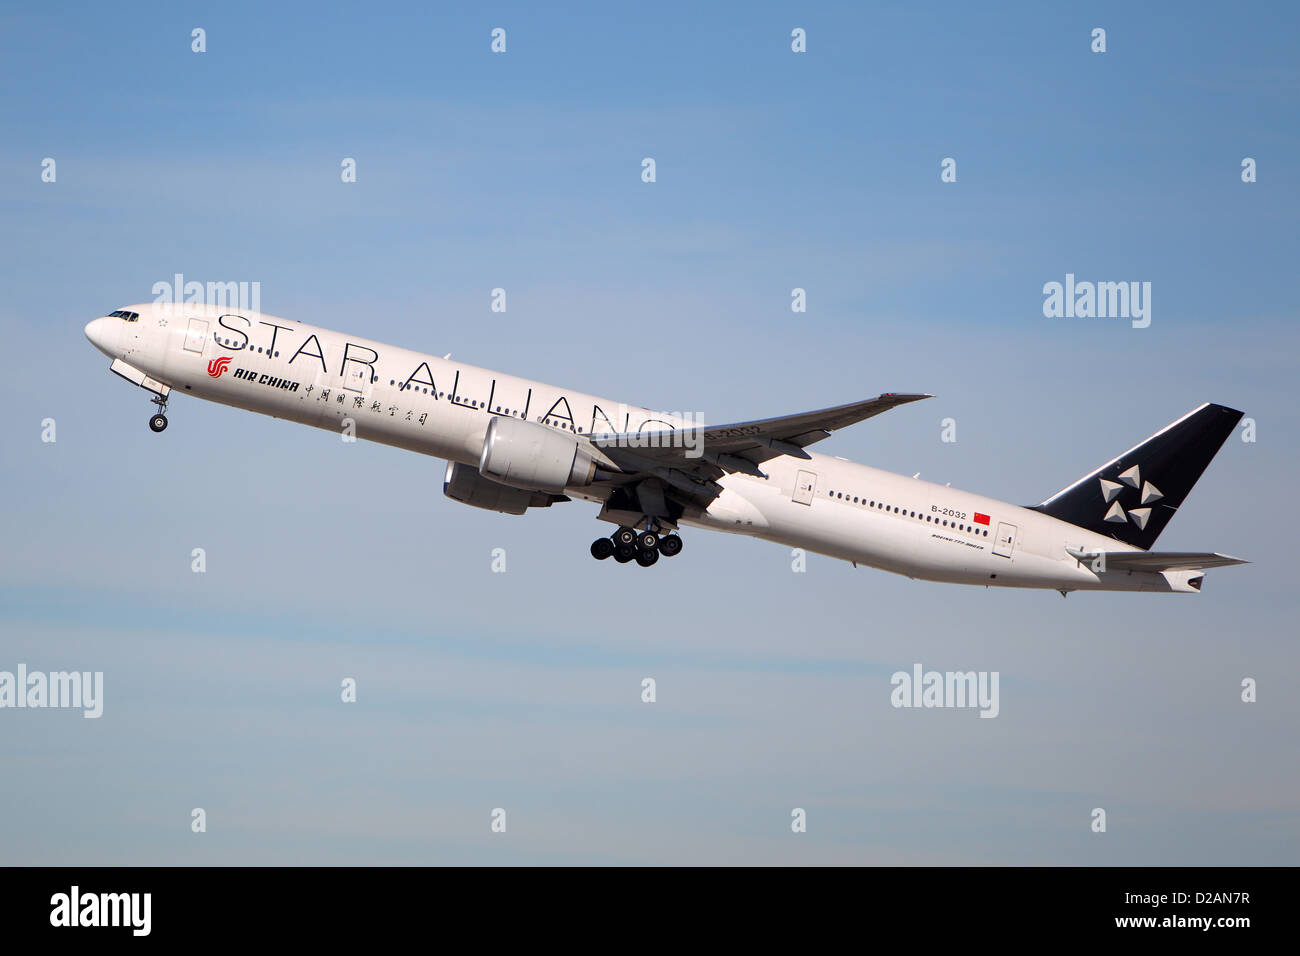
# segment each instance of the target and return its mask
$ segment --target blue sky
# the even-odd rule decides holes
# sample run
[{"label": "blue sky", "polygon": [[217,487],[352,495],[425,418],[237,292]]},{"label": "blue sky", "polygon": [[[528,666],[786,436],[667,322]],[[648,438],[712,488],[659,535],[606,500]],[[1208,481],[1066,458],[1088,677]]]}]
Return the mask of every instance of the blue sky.
[{"label": "blue sky", "polygon": [[[7,374],[0,377],[7,546],[0,554],[0,668],[104,670],[105,715],[0,710],[0,861],[30,863],[1292,863],[1299,848],[1294,559],[1285,536],[1295,469],[1297,121],[1296,11],[1264,5],[981,9],[778,5],[363,7],[145,4],[114,10],[30,8],[3,14],[0,171]],[[1255,563],[1212,573],[1198,598],[983,591],[910,581],[814,557],[799,575],[780,546],[691,532],[683,556],[646,571],[591,562],[585,545],[604,529],[580,503],[517,519],[464,508],[441,496],[442,463],[180,398],[163,437],[147,431],[148,398],[112,375],[81,333],[87,319],[136,301],[178,272],[201,281],[259,281],[265,311],[716,422],[788,413],[898,390],[937,395],[833,436],[822,450],[1021,503],[1037,502],[1204,400],[1233,405],[1257,421],[1257,442],[1230,440],[1159,543],[1163,549],[1227,551]],[[893,710],[888,675],[913,666],[1001,671],[1001,716]],[[1043,317],[1043,286],[1065,277],[1152,282],[1152,324]],[[1239,702],[1241,678],[1259,679],[1259,702]],[[358,703],[339,703],[340,679],[357,678]],[[790,808],[808,809],[808,833],[790,833]],[[1095,806],[1108,808],[1108,834],[1088,830]],[[208,833],[190,833],[190,808],[208,811]],[[489,312],[492,288],[507,289],[508,313]],[[791,288],[807,289],[808,312],[790,312]],[[487,828],[496,806],[509,812],[506,835]],[[808,53],[790,52],[792,28],[807,29]],[[358,182],[340,183],[342,158],[357,159]],[[657,679],[659,702],[640,703],[645,676]],[[942,158],[957,160],[957,183],[940,183]],[[1088,50],[1095,26],[1107,29],[1107,53]],[[190,52],[192,28],[207,30],[207,53]],[[207,573],[190,572],[192,548],[207,550]],[[1242,157],[1257,160],[1258,182],[1241,182]],[[490,572],[492,548],[506,549],[508,572]],[[488,50],[496,26],[507,29],[507,53]],[[656,158],[657,183],[640,182],[644,156]],[[957,442],[939,441],[944,417],[956,418]],[[57,442],[40,442],[42,419],[56,419]],[[57,182],[40,181],[43,158],[56,159]]]}]

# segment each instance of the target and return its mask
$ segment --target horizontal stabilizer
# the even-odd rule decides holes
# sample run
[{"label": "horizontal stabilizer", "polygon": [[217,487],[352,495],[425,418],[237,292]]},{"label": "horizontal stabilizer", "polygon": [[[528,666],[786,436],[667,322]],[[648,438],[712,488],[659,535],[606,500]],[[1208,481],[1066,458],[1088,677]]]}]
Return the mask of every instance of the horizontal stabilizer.
[{"label": "horizontal stabilizer", "polygon": [[1066,548],[1071,556],[1088,563],[1094,562],[1104,555],[1104,566],[1107,571],[1140,571],[1153,572],[1199,570],[1245,564],[1250,562],[1220,553],[1122,551],[1110,552],[1091,552]]}]

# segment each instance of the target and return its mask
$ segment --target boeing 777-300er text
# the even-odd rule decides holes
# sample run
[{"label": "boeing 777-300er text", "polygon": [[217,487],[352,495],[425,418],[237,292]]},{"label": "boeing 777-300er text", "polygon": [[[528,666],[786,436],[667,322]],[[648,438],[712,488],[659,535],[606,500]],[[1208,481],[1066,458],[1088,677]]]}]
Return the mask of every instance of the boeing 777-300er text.
[{"label": "boeing 777-300er text", "polygon": [[692,526],[743,534],[916,578],[964,584],[1061,590],[1199,592],[1207,568],[1246,563],[1219,553],[1156,552],[1152,546],[1243,414],[1221,405],[1205,403],[1036,506],[1020,506],[808,451],[832,432],[928,395],[889,393],[838,407],[728,425],[704,426],[683,415],[668,415],[268,315],[199,305],[161,302],[132,306],[92,320],[85,329],[88,340],[112,359],[111,371],[150,392],[158,408],[149,425],[157,433],[166,427],[165,407],[173,391],[446,459],[444,494],[467,505],[514,515],[578,498],[600,505],[599,517],[618,529],[591,544],[592,556],[648,566],[682,551],[679,526]]}]

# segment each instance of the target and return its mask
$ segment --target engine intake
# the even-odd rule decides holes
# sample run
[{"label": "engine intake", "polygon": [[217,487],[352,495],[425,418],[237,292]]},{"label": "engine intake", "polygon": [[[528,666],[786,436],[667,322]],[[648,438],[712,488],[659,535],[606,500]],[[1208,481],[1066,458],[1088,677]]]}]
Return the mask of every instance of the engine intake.
[{"label": "engine intake", "polygon": [[470,506],[513,515],[523,514],[529,507],[549,507],[553,502],[569,500],[564,496],[516,489],[485,478],[472,466],[449,461],[444,483],[444,493],[447,497]]},{"label": "engine intake", "polygon": [[581,446],[577,438],[543,425],[524,420],[497,416],[490,419],[483,443],[479,471],[483,476],[501,484],[524,490],[557,494],[571,486],[585,486],[592,482],[595,471],[595,461]]}]

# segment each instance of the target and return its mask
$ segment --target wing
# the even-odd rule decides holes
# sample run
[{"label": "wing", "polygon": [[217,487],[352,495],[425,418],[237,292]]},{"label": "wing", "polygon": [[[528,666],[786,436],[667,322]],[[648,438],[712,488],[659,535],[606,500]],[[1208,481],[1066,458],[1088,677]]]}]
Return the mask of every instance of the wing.
[{"label": "wing", "polygon": [[904,404],[933,396],[926,394],[906,394],[884,393],[878,397],[831,408],[742,423],[637,433],[589,435],[589,442],[623,473],[614,480],[624,483],[653,475],[697,503],[706,503],[721,491],[715,481],[728,471],[761,475],[760,463],[784,455],[808,459],[804,448],[829,436],[832,432]]},{"label": "wing", "polygon": [[[1154,572],[1209,569],[1250,563],[1245,560],[1217,553],[1173,552],[1118,551],[1114,552],[1103,552],[1105,570],[1122,570]],[[1100,555],[1096,552],[1079,551],[1067,548],[1068,553],[1080,560],[1087,562],[1095,561]]]}]

